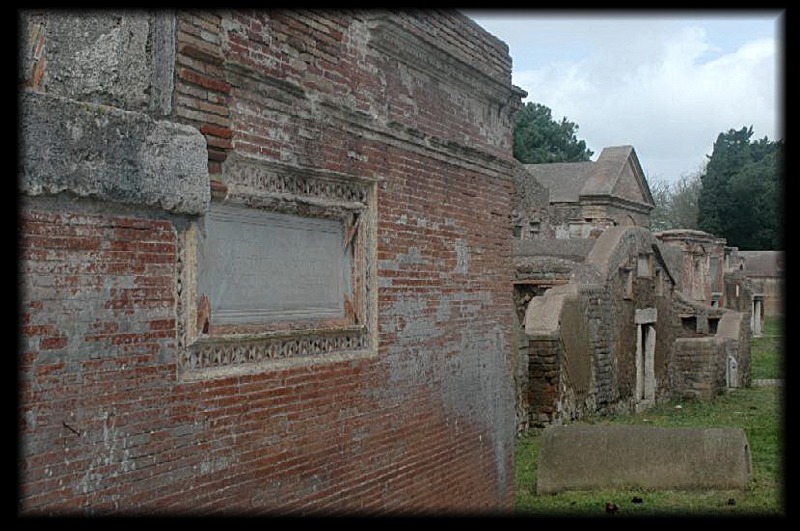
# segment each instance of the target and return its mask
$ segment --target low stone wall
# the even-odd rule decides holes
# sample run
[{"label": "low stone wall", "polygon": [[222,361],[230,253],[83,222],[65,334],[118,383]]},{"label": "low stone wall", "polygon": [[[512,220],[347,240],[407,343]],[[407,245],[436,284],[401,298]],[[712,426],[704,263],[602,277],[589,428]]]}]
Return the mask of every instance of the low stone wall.
[{"label": "low stone wall", "polygon": [[727,310],[720,319],[715,336],[678,338],[675,342],[673,353],[673,364],[671,372],[671,384],[672,396],[677,399],[710,399],[722,393],[728,387],[743,387],[749,385],[750,357],[748,330],[743,320],[747,315]]}]

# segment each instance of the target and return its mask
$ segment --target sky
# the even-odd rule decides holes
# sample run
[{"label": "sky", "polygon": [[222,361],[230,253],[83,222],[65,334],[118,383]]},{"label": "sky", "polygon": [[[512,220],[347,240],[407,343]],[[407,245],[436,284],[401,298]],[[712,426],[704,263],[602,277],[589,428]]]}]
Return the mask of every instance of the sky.
[{"label": "sky", "polygon": [[523,102],[537,102],[550,108],[555,121],[565,118],[578,126],[577,139],[585,141],[595,160],[604,147],[632,145],[648,180],[670,184],[701,172],[719,133],[753,126],[752,141],[766,137],[773,141],[783,138],[784,38],[785,10],[747,10],[630,11],[618,10],[461,10],[465,14],[508,45],[512,63],[512,83],[529,93]]}]

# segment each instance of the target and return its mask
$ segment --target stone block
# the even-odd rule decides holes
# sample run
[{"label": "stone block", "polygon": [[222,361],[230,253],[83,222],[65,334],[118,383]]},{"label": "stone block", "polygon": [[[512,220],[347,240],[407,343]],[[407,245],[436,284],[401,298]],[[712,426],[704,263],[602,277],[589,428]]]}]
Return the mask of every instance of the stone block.
[{"label": "stone block", "polygon": [[144,114],[25,90],[20,96],[20,191],[30,197],[65,192],[81,197],[159,208],[177,213],[200,214],[206,210],[210,197],[206,142],[202,134],[190,126],[155,120]]},{"label": "stone block", "polygon": [[637,426],[569,425],[565,426],[550,426],[543,432],[537,467],[537,494],[546,494],[569,490],[585,490],[613,488],[676,489],[682,490],[705,489],[745,489],[752,473],[750,449],[745,432],[738,428],[673,428]]}]

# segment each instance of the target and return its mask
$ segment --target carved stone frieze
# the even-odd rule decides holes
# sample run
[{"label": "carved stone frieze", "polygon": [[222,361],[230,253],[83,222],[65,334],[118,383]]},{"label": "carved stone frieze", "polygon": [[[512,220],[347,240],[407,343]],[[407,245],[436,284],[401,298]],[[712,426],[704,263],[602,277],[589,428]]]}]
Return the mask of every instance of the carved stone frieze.
[{"label": "carved stone frieze", "polygon": [[230,198],[241,197],[286,199],[308,203],[317,203],[324,206],[336,205],[354,210],[366,208],[370,188],[374,181],[331,171],[294,167],[279,163],[264,161],[233,153],[225,163],[224,176]]},{"label": "carved stone frieze", "polygon": [[363,327],[354,327],[350,329],[338,330],[319,330],[303,333],[291,333],[268,336],[245,336],[241,338],[200,338],[182,352],[179,364],[183,377],[202,376],[203,370],[225,368],[251,368],[256,365],[262,365],[272,361],[313,357],[316,358],[354,351],[363,351],[370,348],[369,336]]}]

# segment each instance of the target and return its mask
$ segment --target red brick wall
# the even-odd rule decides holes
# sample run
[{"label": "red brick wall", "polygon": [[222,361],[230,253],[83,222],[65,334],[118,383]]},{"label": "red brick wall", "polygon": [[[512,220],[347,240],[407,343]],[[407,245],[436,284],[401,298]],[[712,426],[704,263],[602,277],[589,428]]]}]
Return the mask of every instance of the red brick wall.
[{"label": "red brick wall", "polygon": [[[212,13],[178,13],[175,116],[207,135],[211,178],[220,173],[231,150],[294,164],[380,178],[377,194],[378,352],[373,358],[265,370],[252,374],[183,382],[176,378],[178,261],[177,234],[186,225],[183,218],[133,209],[121,215],[89,202],[76,212],[60,203],[28,202],[23,210],[21,255],[23,280],[21,354],[21,505],[29,513],[207,513],[262,514],[272,512],[477,512],[513,508],[514,393],[509,358],[513,353],[513,281],[511,209],[510,131],[501,122],[481,131],[480,103],[458,105],[467,96],[420,77],[413,79],[417,108],[403,109],[397,61],[366,50],[366,25],[343,14],[237,13],[225,20]],[[308,102],[332,97],[339,114],[314,113],[226,80],[221,65],[224,56],[297,88]],[[491,38],[470,47],[474,26],[459,42],[457,16],[430,19],[464,52],[482,56],[481,47],[495,49],[492,68],[502,70],[504,51]],[[355,112],[374,129],[365,135],[348,122]],[[410,129],[437,140],[440,147],[431,151]],[[468,145],[473,163],[461,161],[454,145]],[[424,17],[404,24],[433,32]],[[380,131],[385,120],[401,124],[399,129]]]},{"label": "red brick wall", "polygon": [[26,508],[53,511],[77,511],[90,506],[95,510],[112,509],[116,500],[123,500],[138,490],[142,499],[152,498],[158,485],[159,454],[172,446],[164,420],[171,408],[165,400],[174,377],[174,364],[163,361],[174,358],[176,321],[174,312],[175,230],[168,221],[25,208],[21,214],[20,272],[23,276],[20,323],[20,431],[24,441],[20,448],[21,499]]},{"label": "red brick wall", "polygon": [[178,52],[176,56],[175,105],[178,120],[198,128],[206,137],[209,156],[209,173],[215,175],[221,173],[221,164],[226,158],[227,152],[231,147],[231,123],[229,106],[231,86],[225,81],[221,65],[224,59],[221,47],[221,17],[213,12],[178,12],[176,24]]}]

